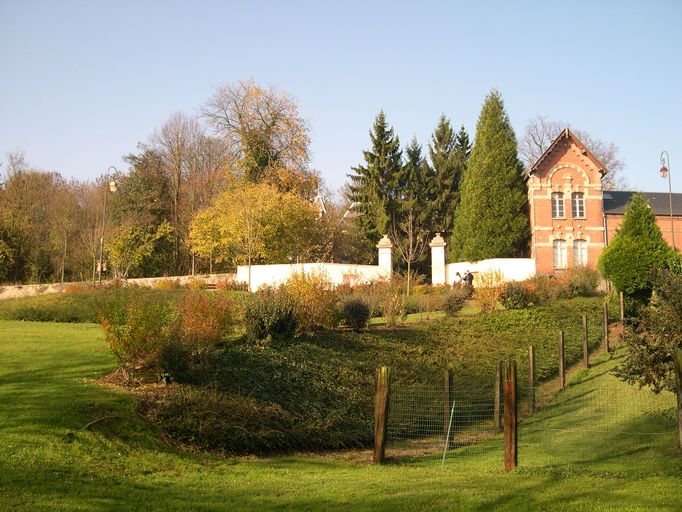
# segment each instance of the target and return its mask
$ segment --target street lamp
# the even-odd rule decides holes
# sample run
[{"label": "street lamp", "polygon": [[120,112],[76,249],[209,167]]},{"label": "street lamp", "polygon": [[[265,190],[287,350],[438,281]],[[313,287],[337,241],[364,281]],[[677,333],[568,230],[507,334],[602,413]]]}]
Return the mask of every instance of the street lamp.
[{"label": "street lamp", "polygon": [[669,157],[668,152],[664,150],[661,154],[660,159],[661,166],[660,171],[661,175],[664,179],[667,175],[669,187],[669,210],[673,249],[676,249],[675,240],[675,231],[673,215],[672,198],[671,178],[670,173],[670,168]]},{"label": "street lamp", "polygon": [[[103,264],[103,252],[104,238],[106,215],[106,211],[108,191],[114,194],[117,190],[117,186],[116,182],[112,180],[108,184],[108,189],[105,189],[104,196],[104,202],[101,233],[100,242],[99,254],[98,277],[98,284],[101,283],[102,272]],[[119,172],[114,166],[110,166],[107,170],[107,175],[112,168],[115,172]]]}]

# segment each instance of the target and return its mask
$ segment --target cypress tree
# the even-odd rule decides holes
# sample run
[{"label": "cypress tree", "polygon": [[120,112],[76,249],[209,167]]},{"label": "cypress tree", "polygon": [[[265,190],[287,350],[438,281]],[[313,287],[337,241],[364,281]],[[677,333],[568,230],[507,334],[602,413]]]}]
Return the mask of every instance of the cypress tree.
[{"label": "cypress tree", "polygon": [[363,151],[365,164],[352,168],[353,173],[349,175],[351,179],[348,197],[355,204],[354,210],[360,214],[356,219],[359,228],[368,243],[374,244],[385,234],[389,232],[390,224],[395,215],[398,203],[397,182],[402,166],[402,157],[399,140],[394,131],[387,123],[385,114],[382,109],[377,116],[370,134],[372,149]]},{"label": "cypress tree", "polygon": [[527,190],[523,173],[523,166],[517,154],[517,141],[499,92],[493,91],[486,98],[478,120],[475,140],[467,166],[462,178],[460,202],[455,218],[450,246],[450,256],[453,261],[469,260],[473,261],[490,258],[522,256],[527,253],[530,234],[528,212]]},{"label": "cypress tree", "polygon": [[654,276],[651,271],[668,267],[675,258],[675,253],[662,236],[661,230],[656,223],[655,216],[642,194],[634,194],[626,208],[622,224],[609,244],[601,253],[598,263],[598,267],[603,276],[612,282],[618,291],[620,291],[640,304],[646,303],[650,297],[654,286]]},{"label": "cypress tree", "polygon": [[[466,162],[459,150],[457,135],[453,130],[449,120],[442,114],[432,136],[432,140],[429,146],[429,154],[433,171],[435,175],[431,189],[432,199],[430,207],[433,231],[450,232],[452,228],[455,209],[459,199],[460,181]],[[468,135],[466,142],[468,146]]]}]

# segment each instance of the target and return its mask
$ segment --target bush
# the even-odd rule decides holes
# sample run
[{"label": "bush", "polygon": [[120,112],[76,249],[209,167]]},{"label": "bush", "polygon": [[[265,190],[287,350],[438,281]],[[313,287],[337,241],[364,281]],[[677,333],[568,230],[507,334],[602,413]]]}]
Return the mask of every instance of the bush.
[{"label": "bush", "polygon": [[233,277],[228,277],[223,279],[217,280],[215,283],[216,289],[222,291],[249,291],[249,287],[247,282],[239,282]]},{"label": "bush", "polygon": [[528,285],[520,282],[512,281],[504,284],[500,296],[500,301],[506,309],[524,309],[534,304],[534,297]]},{"label": "bush", "polygon": [[161,290],[170,290],[177,289],[181,287],[179,282],[180,281],[176,279],[164,278],[157,281],[154,288]]},{"label": "bush", "polygon": [[265,288],[252,295],[246,306],[244,314],[244,324],[247,338],[251,341],[267,340],[268,336],[271,340],[281,340],[294,337],[297,326],[297,309],[296,304],[284,288],[274,289]]},{"label": "bush", "polygon": [[339,324],[337,303],[338,299],[331,282],[325,274],[319,273],[301,273],[293,273],[284,287],[288,295],[292,298],[296,305],[298,329],[300,333],[310,333],[321,328],[332,328]]},{"label": "bush", "polygon": [[205,290],[207,287],[207,282],[202,279],[195,278],[188,281],[185,286],[187,288],[190,290],[195,291]]},{"label": "bush", "polygon": [[161,347],[158,356],[158,367],[161,380],[166,383],[170,381],[181,382],[185,382],[189,380],[191,373],[191,363],[192,355],[190,349],[179,339],[169,340],[169,341]]},{"label": "bush", "polygon": [[177,336],[177,310],[167,302],[156,297],[149,296],[144,298],[139,298],[128,303],[120,300],[112,300],[101,313],[101,323],[105,331],[106,340],[119,362],[120,367],[124,373],[130,376],[139,370],[148,370],[156,367],[159,353],[163,347]]},{"label": "bush", "polygon": [[498,270],[489,270],[478,275],[476,281],[476,288],[475,295],[482,312],[486,313],[490,313],[495,310],[501,291],[501,286],[503,279],[502,273]]},{"label": "bush", "polygon": [[180,334],[184,344],[188,346],[195,354],[204,352],[219,343],[224,336],[234,330],[236,314],[233,301],[226,295],[221,293],[210,294],[193,292],[186,295],[184,302],[179,306],[180,320]]},{"label": "bush", "polygon": [[454,285],[450,291],[446,293],[443,299],[443,309],[448,316],[454,317],[460,312],[464,305],[466,300],[471,296],[471,289],[467,286],[462,286]]},{"label": "bush", "polygon": [[359,331],[366,326],[370,316],[370,310],[368,305],[360,299],[349,299],[344,302],[341,309],[343,322],[349,327],[355,331]]}]

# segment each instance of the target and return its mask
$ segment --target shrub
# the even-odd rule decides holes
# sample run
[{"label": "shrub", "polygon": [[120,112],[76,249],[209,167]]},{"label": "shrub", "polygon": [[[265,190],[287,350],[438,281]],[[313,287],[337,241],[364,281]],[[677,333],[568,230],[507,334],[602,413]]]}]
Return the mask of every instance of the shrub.
[{"label": "shrub", "polygon": [[168,343],[175,338],[177,331],[177,310],[166,301],[161,300],[157,297],[147,296],[127,303],[119,300],[112,300],[100,314],[100,320],[105,332],[106,340],[117,359],[122,370],[129,376],[139,370],[148,370],[156,367],[159,352]]},{"label": "shrub", "polygon": [[500,295],[503,276],[499,270],[488,270],[478,275],[476,281],[476,286],[475,295],[482,312],[487,313],[492,313],[495,309]]},{"label": "shrub", "polygon": [[500,297],[500,301],[506,309],[524,309],[534,304],[534,298],[529,286],[520,282],[512,281],[504,284],[501,291]]},{"label": "shrub", "polygon": [[162,278],[156,282],[155,287],[160,290],[169,290],[181,288],[180,287],[179,279]]},{"label": "shrub", "polygon": [[294,337],[297,326],[297,308],[295,303],[284,288],[275,289],[265,288],[252,295],[246,306],[244,314],[244,324],[247,338],[251,341],[265,340],[269,337],[273,340],[280,340]]},{"label": "shrub", "polygon": [[203,279],[199,279],[195,278],[188,281],[185,286],[190,290],[195,291],[205,290],[207,287],[207,283]]},{"label": "shrub", "polygon": [[443,299],[443,309],[448,316],[454,317],[460,312],[471,293],[469,286],[459,286],[455,285],[450,291],[446,293]]},{"label": "shrub", "polygon": [[186,382],[190,376],[191,363],[192,355],[190,349],[179,339],[173,339],[164,344],[159,350],[158,359],[158,367],[161,380],[165,382],[173,381],[178,382]]},{"label": "shrub", "polygon": [[83,283],[69,283],[64,287],[63,292],[66,293],[73,293],[91,291],[95,288],[91,285],[87,285]]},{"label": "shrub", "polygon": [[223,337],[234,329],[236,313],[233,301],[226,295],[222,293],[209,294],[193,292],[186,295],[184,302],[179,306],[180,320],[180,334],[184,343],[196,354],[204,352],[218,344]]},{"label": "shrub", "polygon": [[238,282],[235,277],[228,277],[223,279],[217,280],[215,283],[216,289],[222,291],[249,291],[249,287],[247,282]]},{"label": "shrub", "polygon": [[293,273],[285,285],[286,291],[296,304],[298,329],[300,333],[313,332],[320,328],[333,328],[339,323],[337,303],[337,295],[329,278],[323,273],[301,273]]},{"label": "shrub", "polygon": [[385,318],[387,327],[396,327],[398,317],[404,318],[406,314],[405,305],[405,297],[401,291],[397,289],[392,289],[385,295],[381,304],[383,317]]},{"label": "shrub", "polygon": [[370,316],[370,310],[368,305],[360,299],[349,299],[344,302],[341,309],[343,322],[349,327],[356,331],[359,331],[366,326]]}]

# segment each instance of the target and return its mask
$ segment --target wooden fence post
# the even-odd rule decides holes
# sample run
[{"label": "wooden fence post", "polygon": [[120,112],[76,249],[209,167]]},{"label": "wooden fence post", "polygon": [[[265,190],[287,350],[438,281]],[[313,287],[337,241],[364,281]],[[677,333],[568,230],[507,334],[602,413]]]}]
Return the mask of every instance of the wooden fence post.
[{"label": "wooden fence post", "polygon": [[678,434],[680,447],[682,448],[682,349],[678,349],[674,355],[674,362],[676,377],[676,381],[675,385],[676,389],[677,409],[678,419]]},{"label": "wooden fence post", "polygon": [[502,429],[501,400],[503,393],[503,385],[502,366],[502,362],[498,361],[496,368],[496,372],[494,388],[494,410],[493,419],[495,427],[498,431]]},{"label": "wooden fence post", "polygon": [[529,407],[529,411],[531,415],[535,412],[536,405],[535,384],[535,347],[530,345],[528,353],[528,383],[529,389],[528,393]]},{"label": "wooden fence post", "polygon": [[609,340],[608,323],[608,307],[606,301],[603,304],[603,322],[604,336],[603,340],[604,348],[605,352],[610,352]]},{"label": "wooden fence post", "polygon": [[585,368],[589,368],[589,354],[588,337],[587,322],[587,318],[586,314],[582,314],[582,330],[583,352],[583,359]]},{"label": "wooden fence post", "polygon": [[562,329],[559,333],[559,373],[561,384],[561,388],[564,389],[566,388],[565,363],[565,354],[564,333]]},{"label": "wooden fence post", "polygon": [[388,415],[390,389],[391,371],[390,367],[381,367],[376,369],[375,380],[375,414],[374,437],[374,442],[373,463],[383,463],[385,458],[385,452],[386,430]]},{"label": "wooden fence post", "polygon": [[443,421],[444,419],[443,428],[445,433],[447,433],[449,428],[451,409],[454,398],[452,387],[453,384],[452,379],[452,370],[445,370],[443,376]]},{"label": "wooden fence post", "polygon": [[508,361],[505,367],[504,390],[504,428],[505,450],[505,470],[508,471],[517,467],[517,415],[516,384],[517,370],[516,361]]}]

